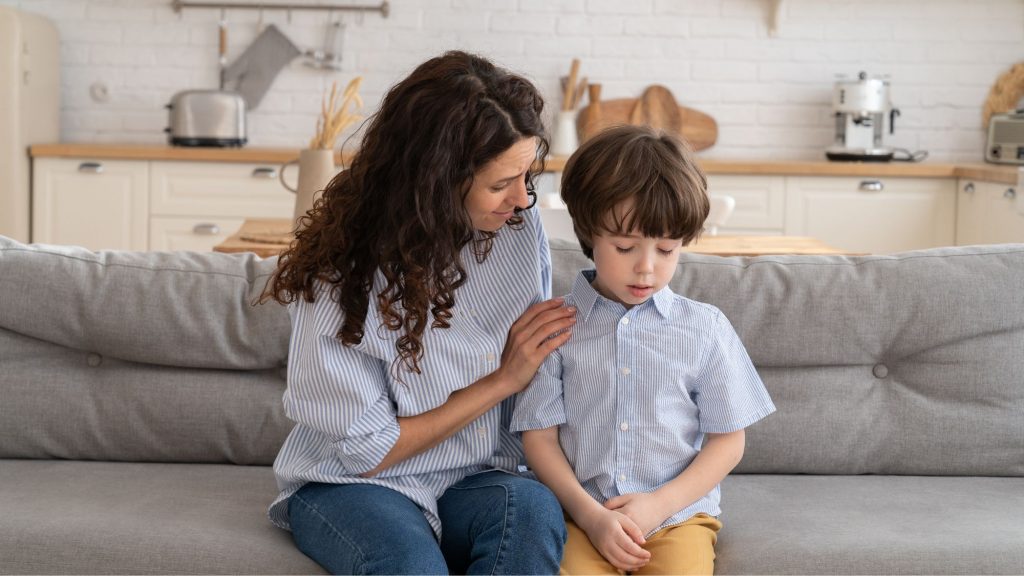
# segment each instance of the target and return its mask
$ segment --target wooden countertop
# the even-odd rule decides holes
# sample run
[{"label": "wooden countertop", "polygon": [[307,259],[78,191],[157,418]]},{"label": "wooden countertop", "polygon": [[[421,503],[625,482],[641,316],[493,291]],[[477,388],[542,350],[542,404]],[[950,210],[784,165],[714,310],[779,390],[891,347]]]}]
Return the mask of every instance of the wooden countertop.
[{"label": "wooden countertop", "polygon": [[[186,147],[154,144],[127,144],[54,143],[56,144],[38,144],[30,147],[30,156],[37,157],[142,160],[164,160],[263,163],[281,164],[298,158],[300,149],[247,147],[235,148]],[[350,159],[352,152],[336,153],[335,159],[336,163]]]},{"label": "wooden countertop", "polygon": [[[853,253],[832,247],[814,238],[806,237],[763,236],[703,236],[695,243],[684,248],[684,252],[724,256],[752,256],[790,254],[815,255],[852,255]],[[262,257],[270,257],[278,255],[287,248],[292,239],[291,227],[292,223],[290,219],[247,219],[237,232],[221,243],[214,247],[214,251],[226,253],[252,252]]]},{"label": "wooden countertop", "polygon": [[[822,176],[843,176],[965,178],[1016,185],[1018,170],[1016,166],[988,164],[957,164],[925,162],[917,163],[898,162],[874,163],[805,161],[715,160],[697,158],[707,174]],[[155,144],[129,144],[54,143],[32,145],[29,155],[37,157],[146,160],[168,160],[263,163],[281,164],[298,158],[299,149],[250,147],[232,148],[177,147]],[[566,157],[551,156],[545,161],[545,171],[556,172],[563,170]],[[351,150],[336,155],[336,163],[341,164],[351,158]]]}]

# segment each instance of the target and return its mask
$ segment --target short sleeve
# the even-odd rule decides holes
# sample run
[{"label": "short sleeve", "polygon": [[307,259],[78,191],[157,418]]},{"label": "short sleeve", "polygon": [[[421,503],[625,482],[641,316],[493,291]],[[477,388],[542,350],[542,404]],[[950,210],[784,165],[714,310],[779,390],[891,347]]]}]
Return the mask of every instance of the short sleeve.
[{"label": "short sleeve", "polygon": [[708,338],[704,356],[705,360],[692,392],[699,411],[700,431],[706,433],[727,433],[742,429],[774,412],[775,408],[740,339],[729,321],[719,310]]},{"label": "short sleeve", "polygon": [[511,431],[516,432],[527,430],[544,429],[564,424],[566,420],[562,381],[562,364],[560,351],[556,350],[546,358],[529,386],[517,396],[516,404],[511,423]]},{"label": "short sleeve", "polygon": [[339,306],[322,290],[313,304],[300,300],[291,305],[293,330],[289,353],[288,382],[283,401],[286,415],[298,424],[317,431],[328,438],[340,462],[351,475],[360,474],[376,468],[397,441],[400,431],[390,394],[384,361],[356,349],[344,346],[335,336],[342,313]]}]

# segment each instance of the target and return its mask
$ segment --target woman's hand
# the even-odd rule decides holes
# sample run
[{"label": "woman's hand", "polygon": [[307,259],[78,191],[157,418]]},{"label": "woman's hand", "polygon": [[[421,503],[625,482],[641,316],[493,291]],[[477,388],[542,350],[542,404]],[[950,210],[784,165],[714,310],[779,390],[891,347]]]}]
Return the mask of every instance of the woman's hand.
[{"label": "woman's hand", "polygon": [[651,532],[667,519],[671,514],[666,515],[666,505],[660,501],[654,493],[626,493],[612,498],[603,503],[606,509],[616,511],[630,518],[639,528],[644,535]]},{"label": "woman's hand", "polygon": [[640,546],[646,542],[642,531],[628,516],[613,510],[599,510],[596,514],[590,515],[579,524],[599,553],[615,567],[625,571],[639,570],[649,562],[651,554]]},{"label": "woman's hand", "polygon": [[527,387],[545,358],[554,350],[566,342],[571,337],[571,328],[575,323],[575,308],[563,306],[564,300],[560,297],[530,306],[511,326],[501,358],[501,365],[497,371],[502,376],[501,380],[510,386],[510,395],[521,391]]}]

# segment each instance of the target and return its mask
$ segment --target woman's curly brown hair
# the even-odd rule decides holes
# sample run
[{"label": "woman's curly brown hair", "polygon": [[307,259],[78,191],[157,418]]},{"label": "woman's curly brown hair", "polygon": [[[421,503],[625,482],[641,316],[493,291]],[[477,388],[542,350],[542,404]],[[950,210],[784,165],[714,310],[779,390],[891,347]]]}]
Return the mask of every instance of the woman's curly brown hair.
[{"label": "woman's curly brown hair", "polygon": [[[433,327],[448,328],[456,290],[467,280],[460,253],[470,243],[479,262],[487,256],[495,233],[476,232],[463,202],[476,171],[526,137],[538,138],[540,159],[547,153],[547,139],[540,117],[544,100],[528,80],[499,68],[481,57],[455,50],[425,62],[387,93],[378,112],[370,119],[362,144],[348,168],[333,178],[304,219],[294,241],[281,256],[277,270],[263,296],[285,304],[301,299],[314,302],[318,280],[330,284],[330,296],[341,308],[345,316],[337,336],[346,347],[361,342],[375,275],[379,270],[386,282],[375,303],[388,330],[403,332],[396,341],[397,363],[418,374],[424,352],[421,339],[431,314]],[[535,165],[526,176],[529,191],[542,167]],[[520,216],[508,222],[517,229],[523,224]]]}]

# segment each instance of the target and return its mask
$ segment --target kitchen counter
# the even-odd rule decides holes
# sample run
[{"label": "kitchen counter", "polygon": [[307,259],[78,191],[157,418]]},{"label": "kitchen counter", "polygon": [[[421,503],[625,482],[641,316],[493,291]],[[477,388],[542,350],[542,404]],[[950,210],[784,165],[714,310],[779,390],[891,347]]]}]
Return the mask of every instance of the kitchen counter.
[{"label": "kitchen counter", "polygon": [[[964,178],[1013,185],[1017,184],[1018,167],[992,164],[960,164],[925,162],[858,163],[853,162],[802,161],[716,160],[697,158],[700,164],[707,174],[789,175],[810,176],[842,176]],[[246,147],[240,148],[200,148],[147,144],[127,144],[56,143],[33,145],[30,149],[30,156],[37,157],[108,159],[166,160],[267,163],[281,164],[298,158],[299,149]],[[556,172],[563,170],[566,157],[551,156],[545,162],[545,171]],[[336,154],[336,163],[341,164],[351,158],[352,152],[346,151]]]},{"label": "kitchen counter", "polygon": [[[194,161],[263,163],[281,164],[298,158],[299,150],[292,148],[271,148],[249,147],[234,148],[182,147],[154,144],[132,144],[128,143],[108,144],[74,143],[34,144],[30,149],[30,156],[35,157],[97,159],[116,160],[171,160]],[[338,163],[351,157],[351,152],[337,152],[334,161]]]},{"label": "kitchen counter", "polygon": [[[826,255],[850,255],[854,253],[832,247],[814,238],[804,237],[762,236],[703,236],[696,242],[684,248],[683,252],[724,256],[753,256],[783,254]],[[293,241],[292,220],[286,219],[247,219],[239,230],[226,240],[213,248],[214,251],[228,253],[252,252],[262,257],[278,256]]]}]

